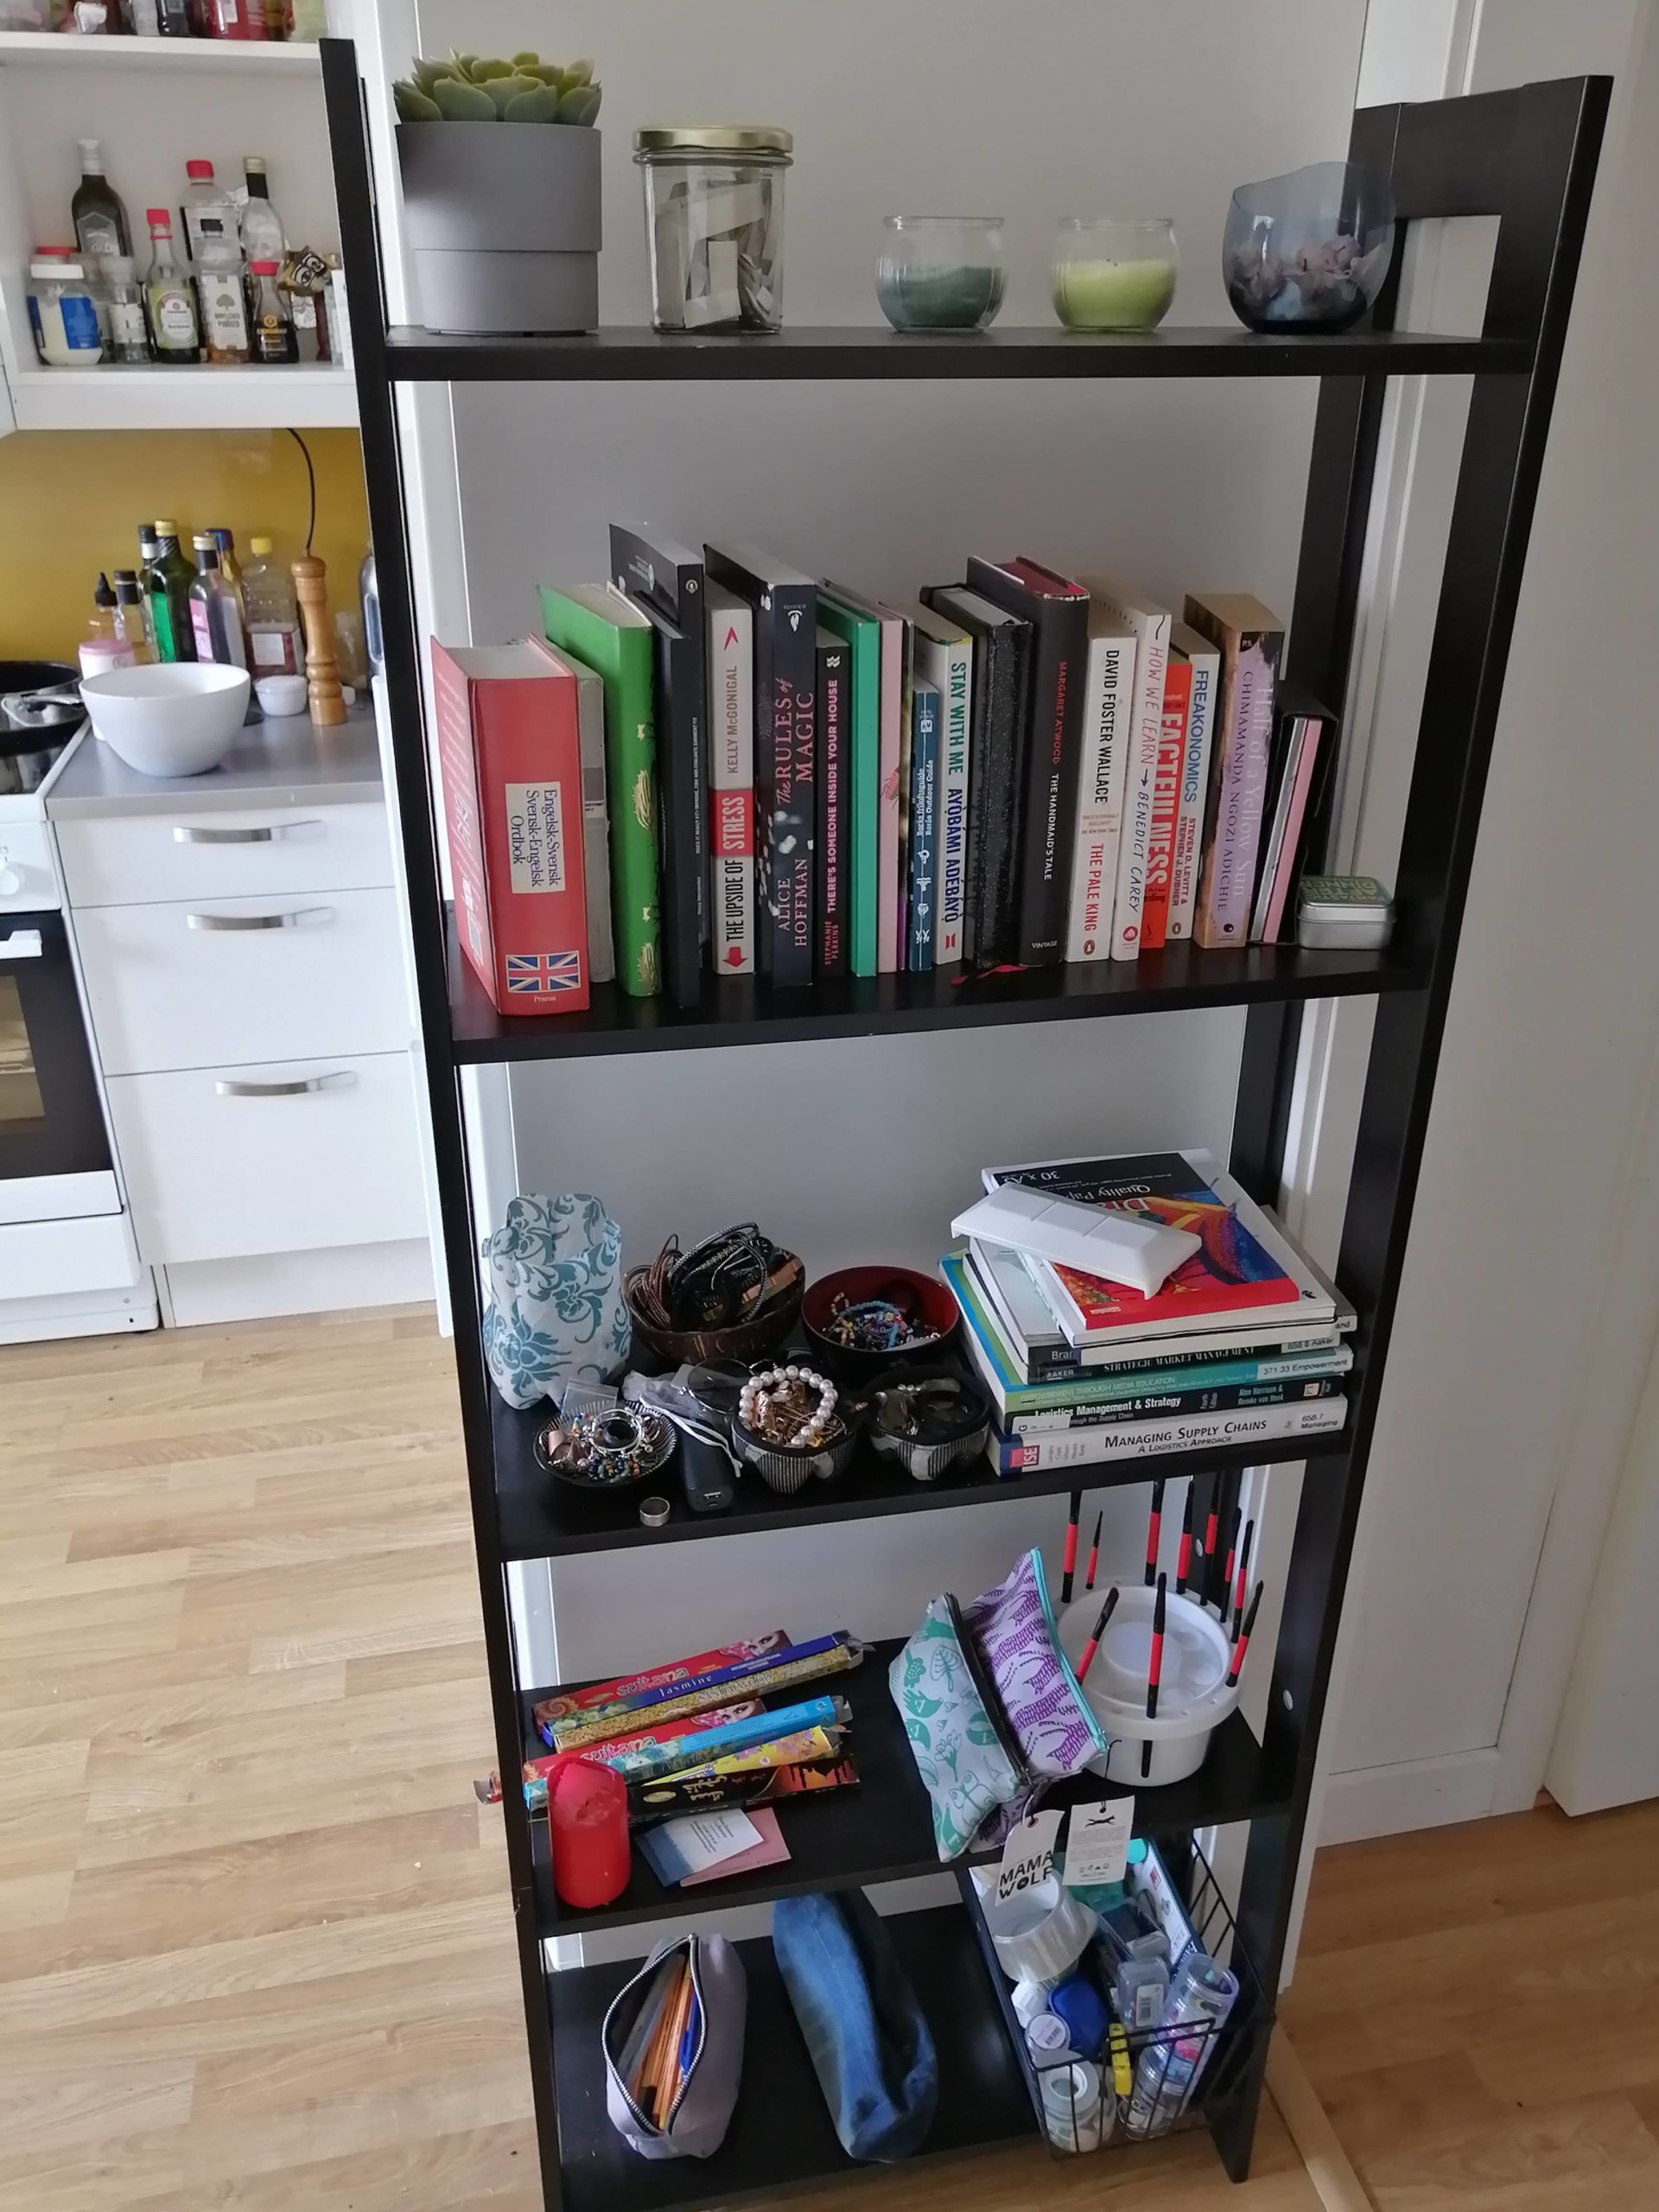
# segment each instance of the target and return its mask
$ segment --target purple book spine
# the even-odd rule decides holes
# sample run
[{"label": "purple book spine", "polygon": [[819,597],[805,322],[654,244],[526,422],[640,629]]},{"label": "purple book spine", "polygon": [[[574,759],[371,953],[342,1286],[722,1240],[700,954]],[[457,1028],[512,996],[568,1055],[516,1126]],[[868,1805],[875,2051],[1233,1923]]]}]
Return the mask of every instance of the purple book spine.
[{"label": "purple book spine", "polygon": [[1255,639],[1240,651],[1233,690],[1233,727],[1224,756],[1217,793],[1212,876],[1207,888],[1205,944],[1247,944],[1272,734],[1275,684],[1274,658],[1265,642]]}]

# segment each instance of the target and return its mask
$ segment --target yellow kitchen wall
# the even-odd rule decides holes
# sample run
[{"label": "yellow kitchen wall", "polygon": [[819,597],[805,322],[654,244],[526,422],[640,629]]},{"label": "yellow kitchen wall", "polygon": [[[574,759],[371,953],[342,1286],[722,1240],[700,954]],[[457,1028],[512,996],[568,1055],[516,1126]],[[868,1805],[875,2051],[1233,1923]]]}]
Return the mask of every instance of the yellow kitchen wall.
[{"label": "yellow kitchen wall", "polygon": [[[305,461],[293,435],[284,431],[20,432],[0,440],[0,658],[73,659],[86,626],[98,572],[137,566],[137,525],[164,515],[179,520],[188,557],[190,531],[220,526],[232,530],[238,556],[245,562],[250,535],[270,533],[278,558],[292,559],[303,550],[308,504]],[[358,568],[369,541],[359,437],[349,429],[303,431],[316,473],[317,514],[313,549],[327,565],[330,608],[356,606]]]}]

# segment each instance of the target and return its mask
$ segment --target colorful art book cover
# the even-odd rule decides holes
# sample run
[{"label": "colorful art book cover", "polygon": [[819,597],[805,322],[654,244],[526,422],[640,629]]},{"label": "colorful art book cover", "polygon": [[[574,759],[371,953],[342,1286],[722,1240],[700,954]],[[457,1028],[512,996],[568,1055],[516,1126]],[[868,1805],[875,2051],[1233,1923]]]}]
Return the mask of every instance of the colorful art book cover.
[{"label": "colorful art book cover", "polygon": [[1111,1210],[1134,1212],[1199,1236],[1200,1246],[1151,1296],[1062,1265],[1044,1268],[1044,1275],[1061,1286],[1076,1314],[1061,1316],[1089,1332],[1136,1332],[1203,1314],[1299,1304],[1301,1291],[1240,1217],[1239,1209],[1223,1196],[1179,1153],[1114,1157],[986,1171],[988,1187],[1010,1181]]}]

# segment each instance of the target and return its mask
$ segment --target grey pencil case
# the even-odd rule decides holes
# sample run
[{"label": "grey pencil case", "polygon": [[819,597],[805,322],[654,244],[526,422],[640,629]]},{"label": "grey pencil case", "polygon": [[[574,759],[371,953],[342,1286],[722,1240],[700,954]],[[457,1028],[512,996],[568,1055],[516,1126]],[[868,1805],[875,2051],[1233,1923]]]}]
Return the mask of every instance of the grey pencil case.
[{"label": "grey pencil case", "polygon": [[[612,2000],[601,2026],[601,2040],[606,2063],[607,2115],[631,2149],[648,2159],[709,2157],[721,2147],[741,2086],[747,1987],[743,1967],[732,1944],[723,1936],[690,1934],[663,1944]],[[629,2092],[626,2054],[665,1962],[682,1954],[689,1956],[696,2007],[683,2080],[666,2114],[648,2116]]]}]

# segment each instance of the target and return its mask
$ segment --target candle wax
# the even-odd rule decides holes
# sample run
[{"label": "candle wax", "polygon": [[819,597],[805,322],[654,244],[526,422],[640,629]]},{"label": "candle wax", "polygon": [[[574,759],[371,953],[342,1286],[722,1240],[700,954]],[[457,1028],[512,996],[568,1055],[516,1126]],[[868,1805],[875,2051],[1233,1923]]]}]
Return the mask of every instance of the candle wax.
[{"label": "candle wax", "polygon": [[1158,325],[1174,296],[1175,272],[1166,261],[1157,259],[1122,261],[1103,260],[1062,262],[1055,270],[1055,306],[1061,321],[1073,329],[1104,331],[1148,329]]}]

